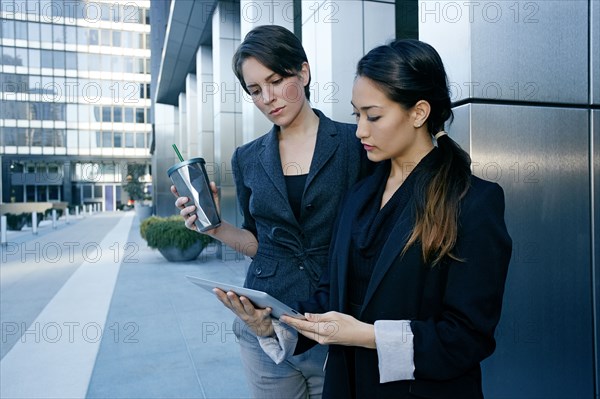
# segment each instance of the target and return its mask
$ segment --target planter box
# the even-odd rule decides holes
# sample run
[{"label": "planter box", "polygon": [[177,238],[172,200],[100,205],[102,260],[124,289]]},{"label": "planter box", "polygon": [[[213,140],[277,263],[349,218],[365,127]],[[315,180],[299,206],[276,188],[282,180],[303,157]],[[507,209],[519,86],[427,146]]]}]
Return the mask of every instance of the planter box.
[{"label": "planter box", "polygon": [[202,241],[199,241],[184,250],[173,246],[162,248],[158,248],[159,252],[170,262],[182,262],[195,260],[202,251],[205,246]]}]

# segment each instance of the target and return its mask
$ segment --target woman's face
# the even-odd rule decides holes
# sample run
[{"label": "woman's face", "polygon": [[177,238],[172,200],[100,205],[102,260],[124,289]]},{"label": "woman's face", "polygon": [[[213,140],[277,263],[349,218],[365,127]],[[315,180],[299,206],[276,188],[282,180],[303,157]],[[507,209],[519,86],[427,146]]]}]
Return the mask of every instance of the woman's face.
[{"label": "woman's face", "polygon": [[356,136],[360,139],[367,153],[369,160],[377,162],[388,159],[412,160],[413,156],[421,150],[421,134],[415,126],[415,113],[412,109],[406,110],[399,104],[389,99],[381,89],[369,78],[359,76],[355,80],[352,92],[352,103],[357,124]]},{"label": "woman's face", "polygon": [[300,72],[296,75],[288,77],[283,77],[264,66],[257,59],[250,57],[245,60],[242,65],[242,72],[247,88],[254,103],[257,107],[270,121],[279,126],[284,128],[290,125],[297,117],[305,103],[306,99],[304,91],[304,87],[308,82],[309,73],[308,68],[308,64],[304,63]]}]

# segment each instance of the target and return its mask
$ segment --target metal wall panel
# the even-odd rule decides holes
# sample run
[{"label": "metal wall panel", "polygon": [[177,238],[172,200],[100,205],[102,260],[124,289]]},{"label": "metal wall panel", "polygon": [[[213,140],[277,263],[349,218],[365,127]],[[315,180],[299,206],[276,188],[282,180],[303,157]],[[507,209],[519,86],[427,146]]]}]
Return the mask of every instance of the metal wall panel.
[{"label": "metal wall panel", "polygon": [[471,110],[471,143],[474,171],[479,176],[498,183],[505,189],[507,226],[513,240],[513,253],[506,287],[502,317],[497,332],[497,348],[495,353],[483,363],[486,398],[592,398],[594,390],[592,315],[590,224],[589,111],[576,109],[473,104]]},{"label": "metal wall panel", "polygon": [[470,124],[471,104],[465,104],[465,105],[453,108],[454,120],[452,124],[446,127],[450,137],[456,142],[466,151],[470,153],[471,150],[470,145]]},{"label": "metal wall panel", "polygon": [[155,214],[159,216],[169,216],[179,212],[174,205],[175,198],[170,191],[171,181],[168,177],[167,170],[173,165],[178,162],[177,158],[171,146],[175,142],[175,138],[178,127],[178,110],[175,106],[156,103],[155,108],[155,151],[152,158],[153,184],[153,199],[155,206]]},{"label": "metal wall panel", "polygon": [[588,14],[589,1],[551,1],[535,2],[522,0],[518,1],[483,2],[479,7],[473,7],[473,21],[471,30],[472,44],[472,67],[473,97],[480,98],[525,101],[535,101],[585,104],[588,100]]},{"label": "metal wall panel", "polygon": [[593,264],[595,311],[594,317],[595,331],[595,340],[596,344],[595,348],[596,392],[596,399],[600,398],[600,109],[592,111],[592,135],[593,145],[592,151],[593,157],[593,190],[593,197],[594,227],[594,264]]},{"label": "metal wall panel", "polygon": [[590,41],[591,45],[590,52],[591,56],[590,58],[591,82],[590,81],[592,98],[592,104],[600,105],[600,1],[596,0],[590,0],[590,19],[591,17],[590,26],[591,30],[590,35]]}]

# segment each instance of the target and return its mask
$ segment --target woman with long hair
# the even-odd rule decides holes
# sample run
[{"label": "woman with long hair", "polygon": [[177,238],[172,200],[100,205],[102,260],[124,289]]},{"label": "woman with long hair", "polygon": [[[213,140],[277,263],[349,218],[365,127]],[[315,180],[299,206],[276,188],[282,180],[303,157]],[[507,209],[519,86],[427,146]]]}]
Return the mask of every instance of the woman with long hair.
[{"label": "woman with long hair", "polygon": [[358,126],[356,133],[370,160],[379,163],[373,174],[355,185],[346,195],[336,222],[329,258],[329,273],[325,273],[312,300],[296,305],[306,316],[305,320],[285,316],[274,322],[268,317],[270,309],[254,309],[247,299],[219,292],[219,298],[231,309],[256,325],[260,319],[263,345],[275,361],[302,352],[316,343],[330,345],[323,396],[345,398],[483,398],[480,362],[495,350],[494,331],[500,317],[504,287],[512,246],[504,221],[504,193],[499,185],[471,175],[469,155],[444,132],[444,125],[453,117],[446,74],[442,61],[433,47],[417,40],[400,40],[372,50],[359,61],[352,94],[352,103]]}]

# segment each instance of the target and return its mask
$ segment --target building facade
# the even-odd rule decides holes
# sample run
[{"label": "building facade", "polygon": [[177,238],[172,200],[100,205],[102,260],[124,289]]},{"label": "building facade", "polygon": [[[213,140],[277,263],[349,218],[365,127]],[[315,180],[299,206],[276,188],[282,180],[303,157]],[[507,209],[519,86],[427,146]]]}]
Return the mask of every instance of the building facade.
[{"label": "building facade", "polygon": [[146,168],[143,179],[150,194],[151,186],[150,146],[152,140],[150,118],[150,45],[149,1],[87,1],[81,0],[47,1],[3,0],[1,4],[0,27],[0,150],[2,173],[2,202],[63,201],[72,204],[99,204],[104,210],[115,210],[127,202],[128,197],[121,187],[134,166]]},{"label": "building facade", "polygon": [[497,351],[483,363],[484,389],[487,398],[599,398],[600,296],[600,128],[600,2],[596,0],[522,1],[476,1],[358,0],[173,1],[152,3],[153,43],[162,56],[153,69],[156,136],[153,163],[157,212],[167,214],[176,212],[165,172],[176,160],[170,144],[177,143],[187,157],[203,156],[209,164],[211,175],[221,188],[222,215],[227,221],[240,224],[229,160],[234,148],[263,134],[271,127],[239,87],[231,69],[231,57],[241,39],[252,27],[264,24],[282,24],[302,38],[312,69],[312,104],[334,119],[351,122],[350,93],[356,62],[369,49],[396,37],[415,37],[430,43],[441,53],[449,75],[455,118],[448,133],[471,153],[474,174],[502,185],[506,196],[506,222],[514,243],[501,321],[497,331]]}]

